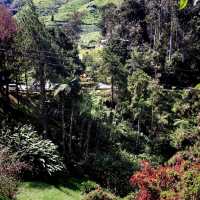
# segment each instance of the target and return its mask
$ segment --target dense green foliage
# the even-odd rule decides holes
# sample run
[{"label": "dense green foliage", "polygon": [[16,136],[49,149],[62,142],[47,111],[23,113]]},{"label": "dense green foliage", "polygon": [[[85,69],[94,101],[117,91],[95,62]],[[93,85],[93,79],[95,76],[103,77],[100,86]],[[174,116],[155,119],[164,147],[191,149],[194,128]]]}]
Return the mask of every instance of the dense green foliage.
[{"label": "dense green foliage", "polygon": [[100,188],[98,189],[93,191],[86,195],[83,199],[84,200],[104,200],[102,199],[111,200],[117,200],[117,197],[116,197],[112,194],[108,192],[104,191]]},{"label": "dense green foliage", "polygon": [[[68,175],[88,178],[95,180],[98,184],[91,181],[83,182],[78,195],[74,195],[75,200],[82,190],[84,200],[108,200],[120,198],[139,200],[187,200],[191,199],[198,200],[199,195],[200,127],[200,76],[199,15],[200,5],[195,1],[179,1],[179,6],[176,0],[164,1],[153,0],[149,1],[130,0],[118,1],[111,0],[101,1],[76,0],[64,1],[47,0],[43,2],[28,0],[17,12],[14,19],[5,7],[0,7],[7,17],[0,17],[0,144],[8,147],[11,155],[16,154],[17,161],[29,164],[31,168],[22,176],[26,181],[29,177],[35,179],[44,178],[48,181],[54,179],[64,179]],[[6,176],[7,180],[12,182],[16,190],[17,177],[12,180]],[[9,28],[7,34],[1,31],[7,22]],[[14,195],[4,194],[12,199]],[[52,193],[58,194],[58,191],[53,189]],[[140,171],[141,160],[144,166]],[[68,191],[62,185],[61,190]],[[102,41],[98,40],[102,33]]]},{"label": "dense green foliage", "polygon": [[12,131],[7,128],[1,130],[1,143],[10,148],[16,155],[21,161],[26,161],[31,167],[32,165],[32,171],[35,175],[39,174],[40,176],[44,176],[47,174],[51,175],[57,172],[64,170],[63,160],[62,159],[59,154],[57,150],[57,146],[54,144],[49,140],[43,140],[33,128],[29,125],[30,126],[26,125],[22,126],[14,127],[14,131]]}]

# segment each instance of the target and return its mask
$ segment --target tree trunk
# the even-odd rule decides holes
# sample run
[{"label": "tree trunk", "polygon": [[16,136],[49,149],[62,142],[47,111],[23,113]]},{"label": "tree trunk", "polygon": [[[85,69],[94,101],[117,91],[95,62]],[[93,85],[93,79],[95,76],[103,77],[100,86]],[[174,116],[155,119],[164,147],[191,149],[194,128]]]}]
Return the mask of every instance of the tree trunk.
[{"label": "tree trunk", "polygon": [[137,130],[138,128],[138,133],[140,133],[140,117],[138,120]]},{"label": "tree trunk", "polygon": [[62,125],[62,132],[63,146],[63,152],[65,156],[66,154],[66,132],[65,117],[65,105],[64,98],[64,94],[61,94],[61,111]]},{"label": "tree trunk", "polygon": [[84,129],[86,121],[85,117],[82,121],[81,126],[81,128],[80,133],[81,131],[80,140],[80,150],[83,151],[84,141]]},{"label": "tree trunk", "polygon": [[29,95],[28,82],[27,69],[25,69],[25,75],[24,79],[25,78],[26,89],[27,97]]},{"label": "tree trunk", "polygon": [[161,17],[162,13],[162,4],[161,0],[160,0],[159,5],[159,16],[158,23],[159,21],[158,25],[159,23],[158,28],[158,39],[160,43],[161,40],[161,21],[162,15]]},{"label": "tree trunk", "polygon": [[154,27],[154,33],[153,46],[155,50],[156,48],[156,37],[157,33],[156,28],[156,24]]},{"label": "tree trunk", "polygon": [[173,26],[171,21],[170,35],[169,42],[169,61],[171,61],[172,49],[172,43],[173,39],[172,26]]},{"label": "tree trunk", "polygon": [[7,81],[6,85],[6,89],[5,94],[6,92],[6,97],[8,104],[10,102],[9,95],[9,83]]},{"label": "tree trunk", "polygon": [[97,131],[95,132],[97,133],[96,136],[96,146],[95,150],[96,148],[96,154],[99,148],[100,139],[99,141],[100,138],[98,129],[99,130],[101,130],[100,126],[101,122],[101,120],[99,121],[97,121],[96,126]]},{"label": "tree trunk", "polygon": [[152,104],[152,108],[151,119],[151,132],[153,132],[153,128],[154,120],[154,106]]},{"label": "tree trunk", "polygon": [[47,103],[46,95],[46,91],[45,87],[46,83],[45,70],[45,66],[44,64],[40,64],[40,83],[41,99],[41,120],[43,128],[43,137],[46,138],[47,136],[47,107],[46,103]]},{"label": "tree trunk", "polygon": [[173,9],[174,6],[171,0],[170,3],[171,11],[171,15],[170,30],[169,45],[169,61],[171,61],[171,57],[173,49],[173,36],[174,38],[173,33],[173,27],[174,23],[173,25],[174,15],[174,7]]},{"label": "tree trunk", "polygon": [[73,126],[74,112],[74,107],[72,103],[72,108],[70,120],[70,123],[69,136],[68,146],[69,150],[69,154],[71,157],[72,151],[72,136]]},{"label": "tree trunk", "polygon": [[19,66],[17,66],[16,77],[16,93],[18,106],[19,108],[19,88],[18,85],[19,87],[18,74],[19,70]]},{"label": "tree trunk", "polygon": [[89,146],[91,134],[92,121],[90,119],[88,122],[87,133],[87,137],[85,145],[86,147],[85,156],[85,160],[87,160],[89,155]]},{"label": "tree trunk", "polygon": [[114,79],[112,74],[111,81],[111,97],[112,105],[112,109],[114,106]]}]

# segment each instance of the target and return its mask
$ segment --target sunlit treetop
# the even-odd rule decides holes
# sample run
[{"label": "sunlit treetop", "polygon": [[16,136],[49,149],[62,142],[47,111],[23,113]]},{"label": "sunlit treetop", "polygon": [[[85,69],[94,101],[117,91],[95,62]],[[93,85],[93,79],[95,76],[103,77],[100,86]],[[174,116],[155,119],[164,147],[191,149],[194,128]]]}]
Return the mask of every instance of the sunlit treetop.
[{"label": "sunlit treetop", "polygon": [[10,12],[5,6],[1,5],[0,6],[0,41],[3,41],[11,38],[13,34],[17,31],[17,28],[16,23]]},{"label": "sunlit treetop", "polygon": [[[181,10],[186,8],[188,4],[188,0],[179,0],[179,9]],[[197,4],[199,0],[194,0],[193,5],[196,6],[196,4]]]},{"label": "sunlit treetop", "polygon": [[188,0],[179,0],[179,7],[180,11],[181,9],[185,9],[188,3]]}]

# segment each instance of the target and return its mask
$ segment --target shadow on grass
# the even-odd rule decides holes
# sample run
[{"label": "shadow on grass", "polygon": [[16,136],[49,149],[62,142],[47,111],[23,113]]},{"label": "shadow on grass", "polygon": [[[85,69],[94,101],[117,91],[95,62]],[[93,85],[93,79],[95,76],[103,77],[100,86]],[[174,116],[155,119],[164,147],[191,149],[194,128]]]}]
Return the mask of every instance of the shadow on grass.
[{"label": "shadow on grass", "polygon": [[68,178],[70,179],[66,179],[66,181],[62,180],[57,183],[59,184],[56,184],[57,186],[64,187],[68,188],[72,190],[80,190],[81,188],[81,183],[85,181],[82,179]]},{"label": "shadow on grass", "polygon": [[81,191],[81,184],[85,181],[87,180],[85,179],[80,179],[70,178],[66,180],[67,181],[61,180],[59,182],[59,184],[54,184],[55,187],[62,192],[68,195],[70,195],[70,193],[64,189],[67,188],[73,191]]},{"label": "shadow on grass", "polygon": [[31,188],[42,189],[47,189],[52,187],[53,186],[47,183],[41,182],[30,182],[26,185]]},{"label": "shadow on grass", "polygon": [[[63,193],[64,193],[69,196],[73,196],[73,192],[81,191],[81,183],[87,180],[84,179],[68,178],[60,180],[58,180],[58,179],[54,181],[48,182],[48,183],[36,181],[37,182],[28,182],[26,185],[26,187],[36,189],[42,190],[46,189],[50,189],[54,188],[58,190]],[[71,193],[70,191],[71,189]]]}]

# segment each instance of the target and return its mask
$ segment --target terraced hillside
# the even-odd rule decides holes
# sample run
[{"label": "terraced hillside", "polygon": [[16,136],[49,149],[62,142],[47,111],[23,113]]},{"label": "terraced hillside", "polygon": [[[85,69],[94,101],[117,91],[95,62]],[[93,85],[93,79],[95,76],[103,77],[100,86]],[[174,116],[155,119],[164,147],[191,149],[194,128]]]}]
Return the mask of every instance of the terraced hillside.
[{"label": "terraced hillside", "polygon": [[[101,7],[107,4],[112,3],[116,4],[116,5],[120,4],[123,0],[34,0],[34,2],[37,7],[39,12],[42,19],[46,24],[51,25],[57,22],[63,22],[69,18],[71,14],[75,12],[79,12],[83,13],[82,22],[83,22],[82,29],[83,30],[80,43],[86,45],[87,45],[92,41],[98,41],[100,37],[100,29],[98,26],[101,20]],[[54,16],[54,22],[51,21],[52,15]]]},{"label": "terraced hillside", "polygon": [[[80,12],[83,14],[82,19],[83,24],[82,27],[82,32],[81,37],[80,44],[86,45],[86,46],[90,44],[91,41],[96,42],[100,39],[101,34],[100,33],[101,31],[98,25],[99,25],[100,22],[102,17],[102,13],[101,8],[106,5],[110,3],[114,3],[114,4],[118,5],[124,0],[33,0],[34,4],[36,5],[37,9],[42,21],[46,24],[49,25],[54,25],[54,24],[59,22],[59,24],[63,22],[69,18],[74,12]],[[3,3],[7,5],[11,5],[11,6],[14,10],[18,10],[25,4],[26,0],[0,0],[0,3]],[[54,16],[54,21],[52,21],[52,16]]]},{"label": "terraced hillside", "polygon": [[69,15],[76,11],[84,12],[85,16],[83,20],[86,23],[98,23],[97,19],[100,19],[100,15],[99,8],[109,3],[119,4],[122,0],[33,0],[35,4],[40,12],[40,14],[46,18],[46,22],[49,22],[53,13],[55,16],[55,20],[63,20],[67,19]]}]

